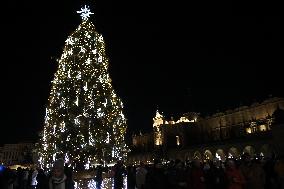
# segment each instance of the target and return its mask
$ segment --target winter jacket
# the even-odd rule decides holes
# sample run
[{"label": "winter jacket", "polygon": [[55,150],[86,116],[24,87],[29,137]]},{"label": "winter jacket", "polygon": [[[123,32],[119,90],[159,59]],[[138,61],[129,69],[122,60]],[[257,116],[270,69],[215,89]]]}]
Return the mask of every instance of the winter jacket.
[{"label": "winter jacket", "polygon": [[228,180],[228,189],[243,189],[243,186],[245,182],[245,180],[242,174],[238,169],[234,168],[235,169],[227,169],[226,172],[226,176]]}]

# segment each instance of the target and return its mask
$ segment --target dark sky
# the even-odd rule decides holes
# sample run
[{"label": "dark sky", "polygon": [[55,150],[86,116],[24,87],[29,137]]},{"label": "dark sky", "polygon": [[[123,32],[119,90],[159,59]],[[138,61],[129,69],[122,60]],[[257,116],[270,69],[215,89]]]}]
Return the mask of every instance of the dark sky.
[{"label": "dark sky", "polygon": [[57,64],[54,59],[59,58],[67,36],[78,27],[81,21],[80,16],[76,13],[86,2],[95,14],[91,19],[100,33],[104,36],[107,51],[110,61],[110,72],[114,88],[125,104],[125,114],[128,119],[129,133],[150,130],[152,126],[152,121],[157,105],[166,116],[177,115],[190,111],[198,111],[204,115],[223,110],[230,107],[234,108],[241,104],[248,105],[256,101],[261,101],[270,95],[277,96],[284,96],[279,87],[283,87],[283,70],[281,66],[283,62],[283,16],[278,13],[283,12],[281,6],[276,4],[237,4],[231,1],[221,2],[189,1],[161,1],[145,0],[141,1],[135,0],[113,1],[107,0],[85,1],[73,1],[69,0],[51,1],[42,0],[35,3],[24,1],[11,1],[2,12],[1,35],[2,54],[1,59],[1,128],[0,144],[37,139],[37,132],[43,128],[44,115],[53,75],[57,68]]}]

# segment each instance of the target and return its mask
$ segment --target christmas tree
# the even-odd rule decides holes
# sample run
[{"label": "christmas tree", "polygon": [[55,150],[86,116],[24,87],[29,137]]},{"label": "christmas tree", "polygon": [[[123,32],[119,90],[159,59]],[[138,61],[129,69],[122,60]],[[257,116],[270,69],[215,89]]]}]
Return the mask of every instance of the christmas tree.
[{"label": "christmas tree", "polygon": [[87,6],[76,12],[81,13],[82,22],[76,30],[67,38],[63,53],[59,61],[58,69],[55,74],[46,111],[45,123],[40,143],[39,156],[39,163],[43,166],[50,168],[52,164],[58,157],[62,157],[76,169],[88,169],[90,164],[102,162],[111,163],[115,161],[126,157],[127,147],[124,140],[124,136],[126,131],[126,120],[123,113],[123,105],[121,101],[115,93],[112,86],[108,71],[109,61],[105,52],[105,44],[102,35],[96,32],[95,27],[89,19],[91,13]]}]

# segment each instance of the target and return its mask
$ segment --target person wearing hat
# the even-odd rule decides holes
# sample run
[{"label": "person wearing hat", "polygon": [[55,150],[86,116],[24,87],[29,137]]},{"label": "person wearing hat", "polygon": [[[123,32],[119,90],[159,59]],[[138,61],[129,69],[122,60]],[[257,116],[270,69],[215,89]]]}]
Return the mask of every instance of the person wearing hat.
[{"label": "person wearing hat", "polygon": [[62,159],[57,159],[59,160],[55,161],[52,172],[52,176],[51,177],[49,180],[49,189],[74,189],[74,183],[72,179],[72,178],[67,177],[65,173],[64,172],[64,160]]}]

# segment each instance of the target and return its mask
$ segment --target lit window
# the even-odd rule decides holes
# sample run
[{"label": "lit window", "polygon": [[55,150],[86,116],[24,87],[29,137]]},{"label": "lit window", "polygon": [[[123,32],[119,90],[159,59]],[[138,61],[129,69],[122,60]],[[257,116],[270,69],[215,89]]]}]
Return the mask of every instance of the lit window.
[{"label": "lit window", "polygon": [[266,131],[267,129],[266,125],[260,125],[259,127],[260,131]]},{"label": "lit window", "polygon": [[261,157],[264,157],[264,155],[262,151],[260,154]]},{"label": "lit window", "polygon": [[257,132],[257,129],[255,125],[252,129],[253,133]]},{"label": "lit window", "polygon": [[176,136],[176,142],[179,147],[180,144],[180,137],[178,136]]},{"label": "lit window", "polygon": [[251,134],[252,132],[251,128],[246,128],[246,132],[247,134]]},{"label": "lit window", "polygon": [[221,156],[217,153],[216,152],[215,156],[217,159],[221,161]]}]

